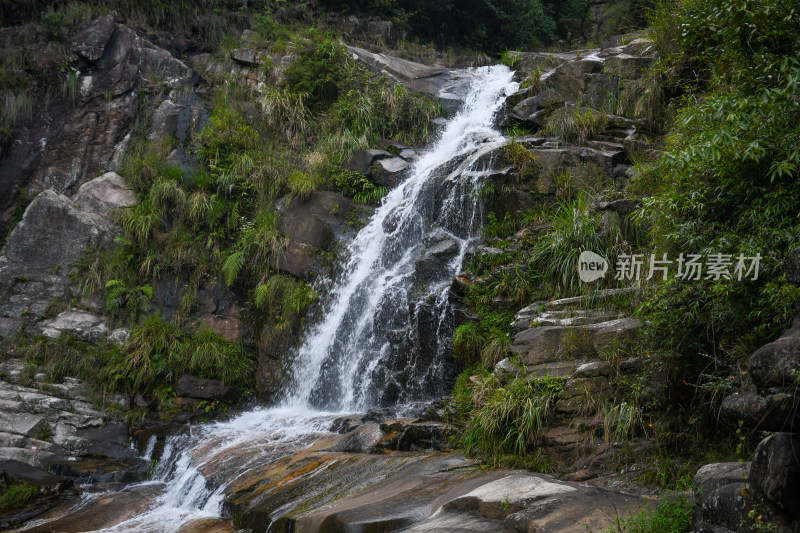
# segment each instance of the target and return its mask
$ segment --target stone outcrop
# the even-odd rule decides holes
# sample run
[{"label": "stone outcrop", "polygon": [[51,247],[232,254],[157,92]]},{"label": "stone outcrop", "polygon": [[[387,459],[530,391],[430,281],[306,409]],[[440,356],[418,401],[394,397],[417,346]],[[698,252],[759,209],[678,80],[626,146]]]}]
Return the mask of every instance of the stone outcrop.
[{"label": "stone outcrop", "polygon": [[[120,176],[114,173],[108,173],[82,185],[72,199],[50,190],[40,193],[28,207],[0,253],[0,294],[5,295],[0,304],[0,337],[10,336],[23,327],[35,324],[45,318],[52,302],[68,297],[67,277],[76,262],[90,249],[101,249],[111,245],[120,232],[112,222],[112,211],[135,204],[135,198]],[[78,315],[72,315],[70,319],[65,316],[50,323],[50,332],[63,328],[76,330]],[[85,324],[88,329],[77,336],[94,336],[98,328],[97,319],[93,318]],[[85,314],[80,320],[87,319]]]},{"label": "stone outcrop", "polygon": [[16,139],[0,166],[0,210],[4,210],[13,198],[11,192],[20,187],[26,187],[30,194],[50,189],[60,194],[72,195],[86,178],[102,169],[115,170],[120,166],[123,154],[130,142],[136,116],[141,111],[137,94],[142,91],[152,91],[156,88],[155,79],[167,89],[192,88],[198,79],[193,70],[170,53],[137,34],[133,29],[116,23],[114,13],[99,19],[73,37],[70,61],[75,85],[74,106],[53,107],[40,114],[41,120],[14,133]]},{"label": "stone outcrop", "polygon": [[[758,445],[746,476],[713,476],[722,479],[714,484],[705,483],[707,491],[699,497],[695,515],[695,525],[700,533],[713,532],[720,526],[737,531],[760,531],[763,524],[772,524],[773,530],[782,533],[795,533],[800,530],[800,513],[797,506],[800,496],[800,397],[798,390],[800,379],[800,321],[796,320],[794,325],[776,340],[757,349],[748,362],[748,371],[754,390],[736,393],[725,398],[722,404],[722,414],[732,424],[741,421],[745,427],[755,430],[778,432],[763,439]],[[786,264],[788,280],[797,284],[793,251]],[[705,472],[733,470],[722,465],[705,465],[695,477],[703,479]],[[754,521],[758,516],[762,520],[761,524]]]},{"label": "stone outcrop", "polygon": [[41,498],[19,512],[0,518],[0,527],[9,527],[32,519],[64,501],[63,491],[74,483],[134,482],[144,480],[149,474],[150,462],[140,458],[131,446],[127,424],[96,407],[92,403],[101,400],[108,405],[114,405],[120,413],[129,405],[127,399],[121,396],[109,395],[101,398],[94,394],[84,382],[66,377],[61,383],[50,383],[42,373],[30,376],[28,366],[16,359],[8,359],[0,364],[0,459],[0,480],[7,484],[23,480],[39,488]]},{"label": "stone outcrop", "polygon": [[800,377],[800,324],[797,324],[776,340],[759,348],[750,359],[748,365],[748,373],[755,387],[754,391],[747,391],[731,395],[723,400],[722,414],[732,423],[742,419],[748,427],[769,431],[790,431],[797,432],[800,428],[800,395],[797,390]]},{"label": "stone outcrop", "polygon": [[307,198],[295,198],[288,196],[279,200],[277,206],[281,216],[279,228],[290,240],[287,247],[281,254],[278,264],[278,268],[295,276],[307,279],[325,268],[324,262],[319,260],[323,252],[332,252],[338,240],[352,238],[355,232],[349,223],[359,217],[360,208],[354,205],[351,199],[336,193],[325,191],[316,191]]}]

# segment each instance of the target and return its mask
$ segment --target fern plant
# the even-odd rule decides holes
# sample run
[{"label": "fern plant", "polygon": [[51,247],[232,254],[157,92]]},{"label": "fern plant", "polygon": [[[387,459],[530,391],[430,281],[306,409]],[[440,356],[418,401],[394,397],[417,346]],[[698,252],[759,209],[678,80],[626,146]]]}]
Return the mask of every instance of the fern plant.
[{"label": "fern plant", "polygon": [[119,280],[110,280],[105,284],[106,292],[106,308],[110,315],[116,318],[126,314],[133,322],[137,322],[140,316],[151,308],[154,291],[151,285],[146,285],[130,288],[123,282]]}]

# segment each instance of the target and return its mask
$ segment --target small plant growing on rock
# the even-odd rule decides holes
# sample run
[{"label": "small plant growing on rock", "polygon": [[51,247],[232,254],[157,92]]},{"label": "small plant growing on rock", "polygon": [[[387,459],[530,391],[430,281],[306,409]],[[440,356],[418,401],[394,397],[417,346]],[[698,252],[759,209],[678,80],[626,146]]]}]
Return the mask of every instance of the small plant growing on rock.
[{"label": "small plant growing on rock", "polygon": [[130,288],[123,282],[119,280],[111,280],[106,283],[106,309],[112,317],[119,317],[126,314],[133,322],[138,321],[139,317],[150,309],[154,295],[154,290],[150,285],[146,285]]}]

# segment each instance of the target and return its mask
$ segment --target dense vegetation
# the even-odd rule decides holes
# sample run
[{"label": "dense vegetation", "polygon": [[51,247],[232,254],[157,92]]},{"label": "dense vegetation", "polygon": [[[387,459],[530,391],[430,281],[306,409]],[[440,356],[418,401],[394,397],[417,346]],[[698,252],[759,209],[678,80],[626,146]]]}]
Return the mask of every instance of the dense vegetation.
[{"label": "dense vegetation", "polygon": [[[729,256],[732,276],[655,280],[642,284],[638,292],[611,302],[612,307],[640,317],[646,325],[635,347],[598,355],[613,362],[628,356],[647,355],[648,365],[644,375],[615,383],[625,403],[603,407],[607,433],[621,427],[626,438],[645,435],[661,445],[651,462],[657,466],[644,478],[670,486],[707,460],[745,457],[758,435],[738,435],[718,417],[722,397],[747,387],[746,364],[752,352],[790,326],[800,292],[785,281],[784,264],[788,252],[800,242],[799,115],[797,96],[800,91],[800,19],[797,2],[763,1],[696,0],[687,2],[662,1],[650,11],[650,35],[660,55],[643,93],[649,97],[637,105],[638,118],[667,122],[658,153],[640,153],[635,176],[622,194],[641,203],[638,212],[622,223],[610,221],[590,206],[600,200],[619,198],[618,191],[573,191],[566,176],[559,188],[558,201],[524,213],[491,215],[484,236],[502,252],[476,256],[468,268],[479,281],[470,287],[467,302],[480,319],[456,329],[453,350],[470,367],[458,382],[454,396],[456,418],[470,431],[477,422],[492,416],[502,427],[481,432],[484,439],[495,439],[494,449],[501,450],[522,430],[535,442],[528,395],[515,396],[519,379],[499,383],[484,372],[507,354],[510,314],[530,302],[584,293],[573,267],[579,250],[602,250],[612,265],[620,253],[678,257],[680,253],[709,257],[717,253]],[[552,135],[578,144],[592,138],[591,127],[581,133],[579,110],[563,112],[564,117],[544,128]],[[735,275],[738,257],[762,256],[758,278]],[[522,172],[529,166],[523,147],[511,144],[506,156]],[[506,455],[505,462],[525,464],[533,446]],[[466,436],[461,443],[464,448],[496,461]],[[515,405],[497,411],[490,399],[502,396]],[[516,126],[510,133],[525,134]]]},{"label": "dense vegetation", "polygon": [[[518,50],[535,49],[544,45],[561,47],[585,43],[590,37],[590,3],[583,0],[472,0],[457,2],[433,2],[421,0],[348,0],[344,1],[322,0],[322,5],[337,10],[343,10],[389,18],[409,33],[409,37],[426,42],[432,42],[443,48],[456,45],[494,53],[510,49]],[[628,25],[633,26],[640,22],[643,6],[640,1],[619,1],[609,2],[607,23],[601,30],[606,36]]]}]

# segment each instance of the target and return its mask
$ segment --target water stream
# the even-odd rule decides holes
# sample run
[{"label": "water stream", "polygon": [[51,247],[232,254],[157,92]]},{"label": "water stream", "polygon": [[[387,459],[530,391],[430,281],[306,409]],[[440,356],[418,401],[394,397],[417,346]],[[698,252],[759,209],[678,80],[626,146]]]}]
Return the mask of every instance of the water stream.
[{"label": "water stream", "polygon": [[[466,253],[479,233],[482,216],[475,190],[489,169],[486,156],[504,141],[493,122],[507,95],[518,90],[511,71],[503,65],[466,70],[463,109],[448,121],[434,144],[417,159],[406,180],[390,192],[347,249],[339,279],[332,280],[326,301],[321,304],[319,319],[308,328],[293,361],[293,380],[286,386],[276,407],[254,409],[230,420],[191,427],[186,434],[169,437],[152,479],[140,486],[153,488],[156,494],[149,510],[104,531],[131,532],[177,531],[188,520],[220,516],[224,486],[252,468],[294,453],[328,432],[333,418],[343,413],[362,412],[379,403],[383,390],[397,380],[398,372],[406,376],[393,399],[394,403],[421,400],[448,392],[442,374],[447,363],[453,313],[449,301],[449,283],[460,270]],[[421,314],[423,306],[435,342],[409,344],[399,365],[396,360],[398,352],[387,339],[396,331],[410,332],[409,323]],[[426,258],[438,265],[433,275],[421,276],[420,269]],[[431,259],[430,250],[437,247],[442,253]],[[153,441],[145,452],[149,458],[153,451]],[[92,505],[90,497],[80,505]]]}]

